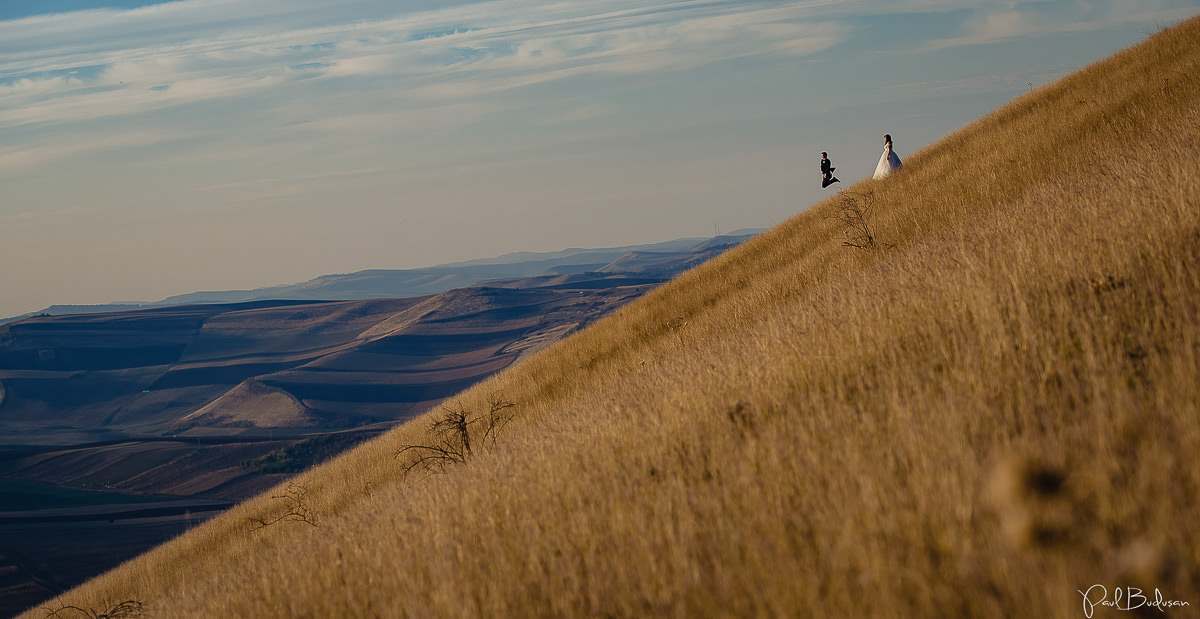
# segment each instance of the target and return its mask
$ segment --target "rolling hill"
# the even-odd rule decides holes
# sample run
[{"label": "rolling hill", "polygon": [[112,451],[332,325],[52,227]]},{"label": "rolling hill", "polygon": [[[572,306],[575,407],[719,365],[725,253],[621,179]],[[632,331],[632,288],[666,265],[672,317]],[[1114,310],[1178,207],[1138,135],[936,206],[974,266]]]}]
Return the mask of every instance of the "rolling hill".
[{"label": "rolling hill", "polygon": [[[571,250],[549,254],[525,254],[413,271],[384,271],[325,277],[284,290],[249,291],[252,299],[61,315],[43,314],[0,326],[0,445],[60,444],[144,436],[261,435],[264,431],[335,430],[403,420],[645,293],[690,266],[708,259],[754,236],[746,234],[604,250]],[[395,286],[418,289],[479,280],[486,274],[509,274],[511,279],[405,298],[360,297]],[[257,298],[282,291],[285,297]]]},{"label": "rolling hill", "polygon": [[0,379],[5,387],[0,427],[9,442],[53,439],[57,430],[73,436],[93,432],[96,439],[145,435],[262,434],[265,429],[340,429],[402,419],[509,365],[521,355],[647,291],[653,285],[641,284],[590,290],[474,288],[409,299],[323,302],[259,302],[184,306],[114,313],[32,318],[7,326],[0,354]]},{"label": "rolling hill", "polygon": [[1100,615],[1118,586],[1161,592],[1167,616],[1192,612],[1200,601],[1200,470],[1193,461],[1200,444],[1200,94],[1200,20],[1193,19],[1010,103],[907,159],[902,171],[882,181],[864,181],[448,400],[448,404],[313,469],[47,604],[48,609],[140,612],[153,616],[858,616],[1078,617],[1089,600]]}]

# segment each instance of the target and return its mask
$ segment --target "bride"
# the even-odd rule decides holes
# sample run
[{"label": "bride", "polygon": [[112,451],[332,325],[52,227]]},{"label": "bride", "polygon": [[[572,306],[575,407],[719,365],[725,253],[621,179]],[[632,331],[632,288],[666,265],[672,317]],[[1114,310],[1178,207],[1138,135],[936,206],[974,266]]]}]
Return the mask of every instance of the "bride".
[{"label": "bride", "polygon": [[892,139],[890,134],[885,134],[884,139],[885,139],[884,150],[873,176],[873,179],[881,179],[902,167],[902,163],[899,157],[893,150]]}]

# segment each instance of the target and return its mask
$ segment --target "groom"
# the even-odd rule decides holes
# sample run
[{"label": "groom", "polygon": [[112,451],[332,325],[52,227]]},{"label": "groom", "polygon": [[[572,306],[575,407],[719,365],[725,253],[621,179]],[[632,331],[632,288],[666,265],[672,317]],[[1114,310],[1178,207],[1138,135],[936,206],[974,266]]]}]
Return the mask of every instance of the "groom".
[{"label": "groom", "polygon": [[827,157],[827,152],[822,152],[821,157],[822,187],[826,188],[833,183],[840,182],[832,173],[835,168],[832,166],[831,161]]}]

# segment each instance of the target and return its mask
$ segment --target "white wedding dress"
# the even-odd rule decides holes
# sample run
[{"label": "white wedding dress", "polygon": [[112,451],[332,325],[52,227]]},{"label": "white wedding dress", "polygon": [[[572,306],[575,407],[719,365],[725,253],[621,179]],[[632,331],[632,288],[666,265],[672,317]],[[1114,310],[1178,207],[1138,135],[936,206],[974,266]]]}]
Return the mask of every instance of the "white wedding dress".
[{"label": "white wedding dress", "polygon": [[873,176],[873,179],[878,180],[883,178],[902,167],[902,163],[898,155],[892,149],[891,144],[885,144],[884,150]]}]

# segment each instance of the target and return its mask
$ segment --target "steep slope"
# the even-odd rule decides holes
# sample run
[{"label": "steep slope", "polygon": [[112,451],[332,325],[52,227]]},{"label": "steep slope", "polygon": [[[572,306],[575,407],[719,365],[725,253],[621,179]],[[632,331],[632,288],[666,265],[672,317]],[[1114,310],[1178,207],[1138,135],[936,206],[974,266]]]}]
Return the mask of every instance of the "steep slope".
[{"label": "steep slope", "polygon": [[[1200,603],[1199,472],[1193,461],[1200,441],[1200,157],[1200,20],[1192,20],[1016,101],[907,159],[902,172],[881,182],[865,181],[460,395],[445,409],[405,426],[226,514],[55,601],[99,611],[127,599],[161,616],[1080,616],[1081,594],[1095,584],[1161,591],[1164,599]],[[875,245],[850,236],[845,221],[869,226]],[[462,455],[460,464],[415,459],[438,450]]]}]

